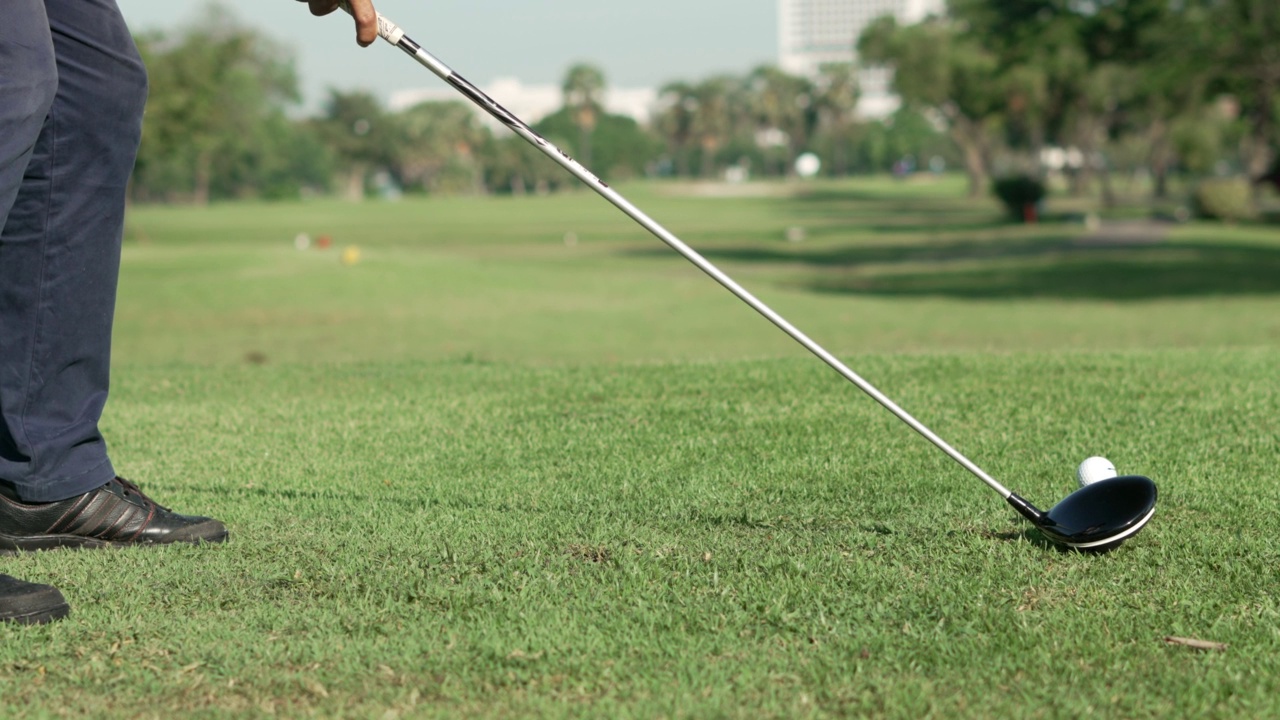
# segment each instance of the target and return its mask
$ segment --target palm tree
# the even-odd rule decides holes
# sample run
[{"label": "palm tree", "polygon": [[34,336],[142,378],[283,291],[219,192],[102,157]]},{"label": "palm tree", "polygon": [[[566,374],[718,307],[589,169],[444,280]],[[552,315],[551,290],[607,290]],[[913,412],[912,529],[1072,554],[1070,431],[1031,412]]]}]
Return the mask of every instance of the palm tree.
[{"label": "palm tree", "polygon": [[783,172],[789,172],[797,156],[807,143],[816,121],[813,84],[806,79],[788,74],[776,67],[764,66],[753,71],[750,77],[752,115],[755,119],[762,146],[767,146],[776,142],[785,148]]},{"label": "palm tree", "polygon": [[855,110],[859,95],[859,90],[855,68],[851,63],[829,63],[821,66],[815,89],[819,124],[832,142],[832,163],[835,174],[842,175],[848,171],[848,147],[852,141],[852,130],[855,119]]},{"label": "palm tree", "polygon": [[694,137],[694,118],[698,108],[698,99],[695,94],[694,87],[684,82],[673,82],[661,88],[659,98],[659,109],[655,116],[653,126],[666,144],[668,154],[674,159],[676,176],[687,176],[689,172],[689,147]]},{"label": "palm tree", "polygon": [[731,140],[740,99],[740,82],[731,76],[716,76],[703,81],[693,88],[691,96],[693,102],[692,131],[701,151],[701,176],[705,178],[712,177],[717,169],[717,152]]},{"label": "palm tree", "polygon": [[591,158],[592,134],[595,128],[598,116],[602,111],[606,83],[603,71],[597,67],[589,64],[581,63],[572,66],[568,71],[562,85],[564,107],[568,109],[580,134],[578,153],[583,166],[591,167]]}]

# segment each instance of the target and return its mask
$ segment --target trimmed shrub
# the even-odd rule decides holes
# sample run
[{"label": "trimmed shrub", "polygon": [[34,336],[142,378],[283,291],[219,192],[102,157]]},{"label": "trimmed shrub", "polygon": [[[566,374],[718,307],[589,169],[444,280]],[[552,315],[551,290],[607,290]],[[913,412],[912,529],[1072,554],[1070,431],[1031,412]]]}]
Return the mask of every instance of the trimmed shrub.
[{"label": "trimmed shrub", "polygon": [[1035,222],[1038,215],[1038,206],[1047,194],[1045,186],[1040,180],[1026,175],[1020,175],[997,179],[993,184],[993,191],[996,196],[1005,206],[1011,217],[1022,222]]},{"label": "trimmed shrub", "polygon": [[1193,196],[1195,212],[1201,218],[1234,222],[1255,217],[1257,212],[1253,202],[1253,191],[1249,180],[1240,177],[1214,178],[1203,180],[1197,185]]}]

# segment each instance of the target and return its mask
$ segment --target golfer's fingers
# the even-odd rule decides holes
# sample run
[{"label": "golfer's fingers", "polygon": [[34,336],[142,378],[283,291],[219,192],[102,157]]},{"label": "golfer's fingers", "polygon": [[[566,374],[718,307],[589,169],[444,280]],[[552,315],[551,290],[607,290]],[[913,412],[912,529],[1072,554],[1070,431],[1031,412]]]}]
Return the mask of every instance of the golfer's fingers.
[{"label": "golfer's fingers", "polygon": [[321,16],[326,15],[339,8],[338,0],[302,0],[308,2],[311,13],[316,16]]},{"label": "golfer's fingers", "polygon": [[[347,5],[355,21],[357,37],[357,42],[362,46],[367,46],[373,43],[378,36],[377,27],[377,14],[371,0],[347,0]],[[331,13],[340,7],[339,0],[306,0],[313,15],[322,16]]]},{"label": "golfer's fingers", "polygon": [[357,42],[362,46],[368,46],[374,42],[378,36],[377,14],[371,0],[347,0],[348,5],[355,20],[357,36]]}]

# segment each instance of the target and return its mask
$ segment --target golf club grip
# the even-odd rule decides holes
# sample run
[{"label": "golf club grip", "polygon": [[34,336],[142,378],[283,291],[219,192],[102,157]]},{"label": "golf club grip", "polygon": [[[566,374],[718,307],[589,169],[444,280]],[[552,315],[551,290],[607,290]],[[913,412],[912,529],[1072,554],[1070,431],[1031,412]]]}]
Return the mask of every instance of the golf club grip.
[{"label": "golf club grip", "polygon": [[[570,156],[539,135],[528,125],[412,40],[397,25],[378,14],[379,35],[408,54],[474,103],[560,165],[744,302],[876,401],[1007,500],[1012,495],[1010,491],[843,363],[665,228],[631,203]],[[343,8],[350,12],[344,1]]]},{"label": "golf club grip", "polygon": [[[393,45],[397,45],[405,33],[400,27],[388,19],[380,13],[377,13],[377,22],[378,36]],[[342,9],[354,17],[354,13],[346,0],[340,0],[339,4]]]}]

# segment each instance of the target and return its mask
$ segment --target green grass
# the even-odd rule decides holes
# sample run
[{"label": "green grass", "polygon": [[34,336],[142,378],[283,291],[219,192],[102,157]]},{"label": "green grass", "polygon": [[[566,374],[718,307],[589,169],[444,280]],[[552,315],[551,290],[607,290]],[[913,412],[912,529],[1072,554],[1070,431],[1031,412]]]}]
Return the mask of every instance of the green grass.
[{"label": "green grass", "polygon": [[[793,344],[702,274],[592,193],[545,198],[418,201],[362,206],[330,201],[288,206],[233,205],[206,209],[140,209],[131,215],[118,320],[117,362],[124,364],[174,360],[202,364],[237,363],[248,355],[279,361],[470,359],[536,364],[642,360],[713,360],[794,356]],[[732,198],[669,196],[660,185],[622,188],[636,203],[817,339],[837,353],[1134,349],[1270,345],[1280,340],[1280,321],[1271,300],[1280,289],[1280,253],[1275,230],[1193,225],[1177,229],[1169,244],[1131,247],[1081,246],[1081,224],[1049,223],[1030,229],[1005,225],[995,204],[965,200],[957,183],[901,187],[913,195],[889,196],[899,185],[882,182],[835,186],[805,195]],[[339,265],[336,251],[299,253],[292,242],[299,232],[331,236],[336,246],[359,245],[364,260],[353,268]],[[785,242],[788,227],[806,228],[806,242]]]},{"label": "green grass", "polygon": [[[60,585],[75,607],[70,620],[43,628],[0,628],[0,716],[153,717],[1260,717],[1280,713],[1275,456],[1280,449],[1280,276],[1272,275],[1280,234],[1267,227],[1183,226],[1160,245],[1100,248],[1076,243],[1084,228],[1061,222],[1020,229],[999,224],[997,207],[959,200],[955,183],[903,186],[880,182],[825,186],[801,195],[702,198],[642,184],[622,190],[1018,493],[1044,505],[1072,490],[1076,462],[1094,453],[1160,481],[1161,505],[1150,527],[1115,553],[1097,557],[1056,551],[981,484],[720,289],[590,195],[352,205],[337,203],[132,211],[117,326],[117,367],[105,428],[117,466],[170,506],[225,518],[234,535],[227,546],[27,555],[0,561],[0,571]],[[300,230],[363,248],[363,262],[344,268],[334,250],[297,252],[290,243]],[[1226,642],[1226,651],[1202,652],[1164,643],[1166,635]],[[796,224],[808,229],[805,243],[782,240]]]}]

